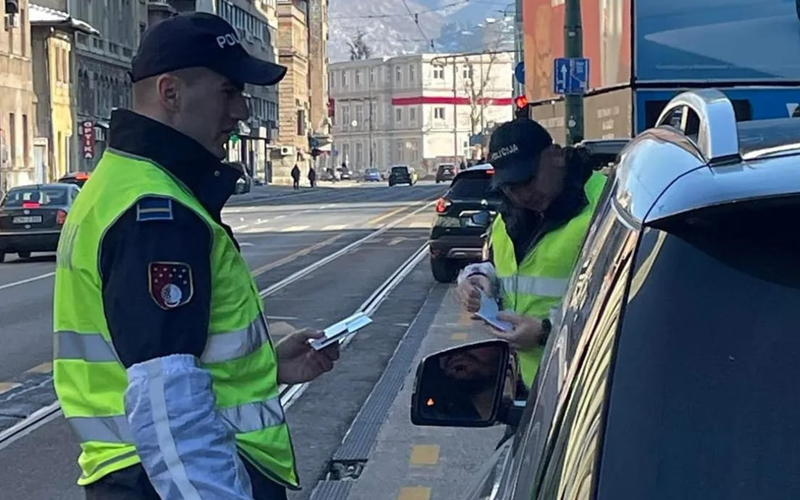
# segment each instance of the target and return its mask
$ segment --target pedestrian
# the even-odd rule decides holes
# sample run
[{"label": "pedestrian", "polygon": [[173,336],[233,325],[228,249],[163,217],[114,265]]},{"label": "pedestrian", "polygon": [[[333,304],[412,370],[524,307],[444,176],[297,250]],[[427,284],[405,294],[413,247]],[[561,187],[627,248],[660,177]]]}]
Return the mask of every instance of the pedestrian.
[{"label": "pedestrian", "polygon": [[465,309],[470,312],[477,312],[480,301],[479,290],[500,302],[502,312],[500,318],[513,324],[512,332],[494,332],[498,337],[506,339],[518,353],[524,387],[530,388],[538,369],[547,336],[552,326],[549,319],[550,312],[560,304],[573,268],[578,259],[584,237],[606,182],[606,176],[593,171],[589,161],[579,161],[580,155],[568,154],[573,148],[562,148],[554,144],[550,134],[538,123],[527,118],[519,118],[501,125],[491,136],[488,161],[493,165],[492,188],[499,192],[502,201],[490,234],[490,261],[468,265],[458,276],[458,294]]},{"label": "pedestrian", "polygon": [[61,409],[81,444],[79,483],[88,499],[124,500],[191,499],[273,500],[286,498],[286,488],[299,488],[294,453],[279,396],[279,385],[307,382],[331,369],[338,356],[338,346],[315,352],[308,343],[322,332],[304,330],[293,332],[273,346],[257,288],[230,228],[221,221],[221,211],[242,172],[224,163],[226,144],[239,123],[250,118],[243,85],[274,86],[286,75],[284,67],[248,56],[231,25],[220,17],[204,12],[175,15],[151,27],[144,35],[132,65],[133,109],[116,109],[110,117],[110,143],[66,219],[58,248],[54,304],[54,382]]},{"label": "pedestrian", "polygon": [[297,164],[295,164],[291,172],[291,176],[293,180],[293,189],[295,190],[299,190],[299,183],[301,175],[301,174],[300,170]]},{"label": "pedestrian", "polygon": [[316,172],[312,165],[309,169],[308,175],[308,179],[310,183],[310,185],[313,189],[316,185]]}]

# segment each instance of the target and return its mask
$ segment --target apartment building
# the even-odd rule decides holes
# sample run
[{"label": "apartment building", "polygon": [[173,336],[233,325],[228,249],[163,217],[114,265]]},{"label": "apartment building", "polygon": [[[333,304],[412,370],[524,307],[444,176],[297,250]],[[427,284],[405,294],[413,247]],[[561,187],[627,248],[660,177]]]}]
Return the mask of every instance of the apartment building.
[{"label": "apartment building", "polygon": [[32,59],[30,44],[30,33],[29,6],[27,0],[3,0],[2,5],[3,30],[0,34],[0,110],[0,193],[14,186],[34,182],[36,176],[34,167],[33,144],[34,105],[35,97],[33,88]]},{"label": "apartment building", "polygon": [[476,55],[440,54],[421,54],[408,56],[334,63],[330,65],[329,80],[333,117],[334,153],[339,163],[343,162],[358,170],[371,165],[384,169],[394,164],[409,164],[425,174],[433,172],[439,163],[480,157],[483,153],[481,138],[486,130],[513,117],[512,88],[513,56],[509,54]]}]

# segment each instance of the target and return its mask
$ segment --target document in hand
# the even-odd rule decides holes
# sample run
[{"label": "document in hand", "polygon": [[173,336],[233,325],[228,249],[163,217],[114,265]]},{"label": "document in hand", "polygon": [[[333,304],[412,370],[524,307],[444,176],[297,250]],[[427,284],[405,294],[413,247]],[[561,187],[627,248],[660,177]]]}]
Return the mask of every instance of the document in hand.
[{"label": "document in hand", "polygon": [[501,331],[507,332],[513,330],[513,325],[505,321],[498,319],[499,308],[495,300],[491,299],[481,290],[481,299],[480,308],[476,315],[493,327]]},{"label": "document in hand", "polygon": [[311,346],[316,350],[321,350],[337,342],[345,336],[354,333],[372,322],[370,317],[363,313],[357,313],[336,323],[328,327],[324,331],[324,337],[317,339],[311,341]]}]

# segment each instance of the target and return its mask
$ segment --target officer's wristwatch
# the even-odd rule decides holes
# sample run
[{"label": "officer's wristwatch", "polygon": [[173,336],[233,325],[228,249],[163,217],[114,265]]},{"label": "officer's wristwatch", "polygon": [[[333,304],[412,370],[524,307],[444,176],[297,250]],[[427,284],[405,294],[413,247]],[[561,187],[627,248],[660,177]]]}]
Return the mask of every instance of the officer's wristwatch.
[{"label": "officer's wristwatch", "polygon": [[541,321],[541,333],[538,342],[540,346],[545,346],[552,330],[552,322],[546,318]]}]

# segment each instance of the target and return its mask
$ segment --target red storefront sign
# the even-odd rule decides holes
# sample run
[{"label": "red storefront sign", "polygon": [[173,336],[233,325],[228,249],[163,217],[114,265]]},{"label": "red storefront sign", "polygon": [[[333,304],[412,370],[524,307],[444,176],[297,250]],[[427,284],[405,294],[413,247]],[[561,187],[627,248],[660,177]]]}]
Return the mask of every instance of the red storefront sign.
[{"label": "red storefront sign", "polygon": [[90,159],[94,158],[95,152],[95,146],[94,123],[89,120],[81,122],[81,129],[80,131],[82,139],[82,148],[84,159]]}]

